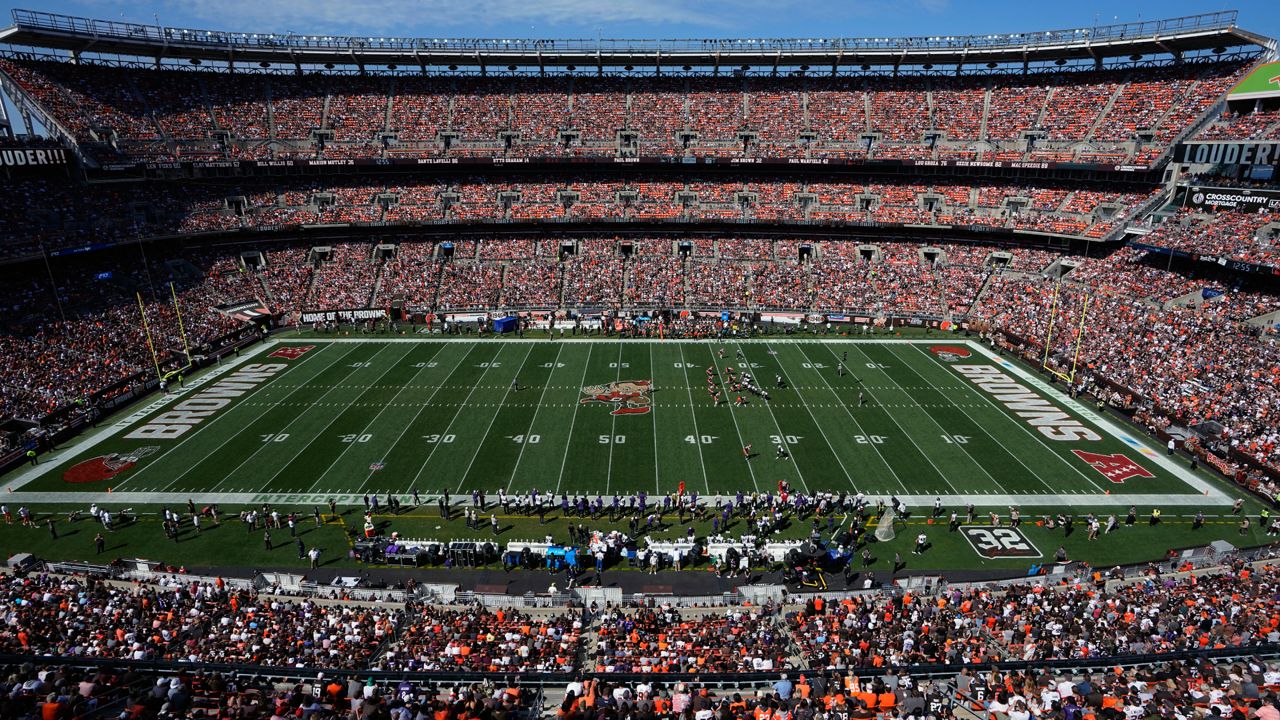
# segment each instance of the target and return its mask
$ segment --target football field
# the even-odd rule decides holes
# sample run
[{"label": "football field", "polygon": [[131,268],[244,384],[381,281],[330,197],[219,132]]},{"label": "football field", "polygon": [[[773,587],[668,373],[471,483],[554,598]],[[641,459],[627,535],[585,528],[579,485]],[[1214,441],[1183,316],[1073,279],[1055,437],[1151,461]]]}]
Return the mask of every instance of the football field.
[{"label": "football field", "polygon": [[[40,462],[3,478],[12,502],[76,502],[100,500],[138,504],[199,501],[292,503],[355,502],[364,494],[466,494],[472,490],[600,495],[673,492],[680,486],[704,496],[775,490],[783,479],[795,490],[897,495],[911,505],[971,502],[979,506],[1217,506],[1231,502],[1215,485],[1127,429],[1062,394],[1040,377],[976,344],[956,337],[916,340],[757,339],[745,341],[536,340],[289,337],[266,342],[187,382],[185,386],[78,438]],[[732,387],[746,372],[768,397]]]}]

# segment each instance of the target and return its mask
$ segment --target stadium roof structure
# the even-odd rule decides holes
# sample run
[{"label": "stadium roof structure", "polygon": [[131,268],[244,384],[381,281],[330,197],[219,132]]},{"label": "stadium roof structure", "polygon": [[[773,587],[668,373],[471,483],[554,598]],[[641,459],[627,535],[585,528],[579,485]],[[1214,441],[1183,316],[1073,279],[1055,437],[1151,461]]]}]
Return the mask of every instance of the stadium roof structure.
[{"label": "stadium roof structure", "polygon": [[1237,27],[1237,11],[1224,11],[1160,20],[1069,29],[1003,34],[881,38],[704,39],[637,40],[619,39],[468,39],[373,37],[234,32],[169,27],[76,17],[18,8],[12,12],[14,24],[0,31],[0,44],[155,58],[173,58],[239,64],[321,65],[473,68],[610,69],[672,68],[757,69],[773,67],[831,68],[867,66],[914,67],[996,65],[1092,60],[1100,65],[1107,59],[1155,54],[1176,56],[1197,51],[1225,52],[1229,47],[1258,46],[1274,50],[1274,39]]}]

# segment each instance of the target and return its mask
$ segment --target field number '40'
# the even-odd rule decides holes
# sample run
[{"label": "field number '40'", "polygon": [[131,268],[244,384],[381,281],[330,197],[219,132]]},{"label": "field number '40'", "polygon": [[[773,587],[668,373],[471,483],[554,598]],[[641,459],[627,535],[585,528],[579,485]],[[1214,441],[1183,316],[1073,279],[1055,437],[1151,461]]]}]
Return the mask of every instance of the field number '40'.
[{"label": "field number '40'", "polygon": [[712,444],[715,439],[717,439],[717,436],[705,435],[696,436],[694,435],[689,435],[684,437],[684,441],[690,444]]}]

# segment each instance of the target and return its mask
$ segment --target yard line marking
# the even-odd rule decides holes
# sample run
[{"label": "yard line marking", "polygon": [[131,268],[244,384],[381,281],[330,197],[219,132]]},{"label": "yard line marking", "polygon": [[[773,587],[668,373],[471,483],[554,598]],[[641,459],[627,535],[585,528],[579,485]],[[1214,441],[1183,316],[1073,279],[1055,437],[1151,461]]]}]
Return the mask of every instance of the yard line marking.
[{"label": "yard line marking", "polygon": [[[614,449],[615,444],[613,441],[616,437],[616,429],[617,415],[611,414],[611,430],[609,446],[609,454],[605,493],[607,495],[610,491]],[[618,343],[618,358],[616,362],[617,368],[615,383],[620,382],[622,365],[622,352],[623,344],[620,340]]]},{"label": "yard line marking", "polygon": [[[731,404],[728,409],[735,428],[739,441],[739,445],[745,450],[746,444],[744,440]],[[717,383],[723,391],[726,403],[732,403],[729,399],[730,393],[728,387],[724,385],[724,379],[718,371],[715,376],[718,378]],[[757,492],[759,492],[759,485],[755,475],[754,468],[749,457],[744,458],[752,478],[753,484]],[[712,360],[712,365],[718,367],[717,357],[710,343],[707,346],[708,353]]]},{"label": "yard line marking", "polygon": [[[818,421],[807,404],[802,403],[814,424],[819,430],[832,453],[850,485],[852,485],[852,477],[845,466],[839,454],[831,443],[826,433],[822,423]],[[783,363],[779,360],[778,365],[782,373],[786,378],[789,385],[791,382],[791,378]],[[779,439],[785,439],[783,434],[779,425]],[[777,421],[775,415],[775,425],[778,425]],[[806,493],[808,490],[806,483]]]},{"label": "yard line marking", "polygon": [[[767,402],[764,402],[764,406],[768,408],[770,416],[773,421],[775,428],[778,432],[778,437],[784,447],[789,447],[789,444],[785,442],[785,434],[780,425],[771,407],[769,407]],[[809,487],[798,464],[793,455],[791,464],[795,468],[797,476],[804,488],[806,495],[810,492]],[[752,370],[751,363],[746,357],[745,353],[742,353],[743,361],[748,365],[744,372],[748,372]],[[735,349],[741,353],[741,345],[735,342]],[[753,382],[758,380],[753,372]]]},{"label": "yard line marking", "polygon": [[[466,406],[471,397],[478,388],[483,380],[494,367],[493,363],[503,351],[500,345],[485,368],[478,383],[472,386],[469,392],[451,418],[442,435],[447,435],[461,412],[462,407]],[[435,443],[410,483],[410,488],[416,487],[417,482],[423,471],[436,451],[443,443]]]},{"label": "yard line marking", "polygon": [[653,435],[652,442],[654,450],[655,496],[661,494],[661,485],[659,469],[659,462],[658,435],[656,424],[656,414],[657,404],[653,402],[652,396],[657,393],[657,388],[653,387],[652,383],[656,381],[656,366],[654,365],[653,354],[654,343],[648,343],[649,347],[650,376],[651,382],[650,392],[651,396],[651,407],[650,412]]},{"label": "yard line marking", "polygon": [[[349,443],[331,463],[317,478],[315,482],[308,488],[308,492],[314,491],[316,487],[347,453],[356,446],[356,443]],[[422,366],[415,373],[411,379],[415,379],[428,369],[428,365],[436,359],[443,350],[445,346],[442,342],[435,352],[426,360],[422,362]],[[373,417],[357,435],[361,435],[368,432],[382,415],[394,403],[390,402],[384,404]],[[408,388],[403,386],[393,395],[392,402],[397,398]],[[369,478],[367,477],[356,492],[362,491]],[[393,386],[381,386],[387,388]],[[371,471],[369,477],[373,476]],[[366,403],[367,406],[373,403]]]},{"label": "yard line marking", "polygon": [[[318,433],[313,434],[302,447],[263,484],[264,489],[270,487],[271,483],[291,466],[294,461],[314,442],[328,432],[330,427],[341,417],[342,411],[333,414],[333,416]],[[388,373],[395,368],[397,364],[412,352],[411,348],[387,365],[386,369],[378,376],[377,380],[381,380]],[[369,386],[352,384],[351,388],[364,388],[360,390],[361,395],[369,391]],[[370,362],[385,350],[387,346],[370,356]],[[290,425],[305,416],[307,412],[305,411],[291,422]],[[332,403],[336,405],[345,408],[343,403]]]},{"label": "yard line marking", "polygon": [[[579,402],[574,404],[574,410],[569,431],[566,440],[565,448],[562,454],[562,462],[557,481],[556,488],[552,495],[559,493],[563,477],[563,473],[566,466],[569,448],[573,438],[573,430],[581,403],[579,397]],[[588,355],[584,363],[584,369],[580,385],[585,386],[585,381],[589,367],[590,359],[595,345],[588,345]]]},{"label": "yard line marking", "polygon": [[[507,397],[509,397],[513,386],[518,384],[518,378],[534,346],[531,344],[527,350],[525,355],[513,378],[512,384],[507,387],[503,394],[503,401],[497,404],[497,409],[493,414],[484,432],[480,437],[480,441],[475,444],[475,450],[471,459],[459,479],[458,491],[461,492],[467,476],[483,446],[483,442],[488,436],[498,415],[499,415]],[[526,437],[522,447],[528,443]]]},{"label": "yard line marking", "polygon": [[[1129,430],[1121,428],[1105,415],[1096,413],[1042,380],[1015,363],[998,355],[980,343],[970,342],[969,345],[993,363],[1014,374],[1027,384],[1054,398],[1058,404],[1062,405],[1117,439],[1135,449],[1150,461],[1160,466],[1199,493],[1193,496],[1203,503],[1208,502],[1207,497],[1220,503],[1231,503],[1231,498],[1216,485],[1183,468],[1180,462],[1166,456],[1164,452],[1155,450],[1146,442],[1135,437]],[[1094,496],[1093,503],[1102,498],[1118,497],[1116,496]],[[1157,497],[1176,497],[1166,493]]]},{"label": "yard line marking", "polygon": [[[187,475],[207,459],[214,456],[228,443],[240,437],[239,432],[234,432],[229,435],[211,451],[203,456],[198,460],[189,464],[183,472],[160,488],[161,492],[166,491]],[[231,414],[235,408],[233,407],[225,413],[214,418],[206,425],[194,429],[189,437],[185,438],[165,453],[175,452],[186,441],[209,429],[216,421]],[[253,406],[259,406],[265,408],[253,416],[242,428],[260,419],[274,408],[279,403],[265,402],[255,402]],[[351,349],[317,371],[318,375],[335,366],[360,347],[354,345]],[[290,398],[308,384],[303,382],[285,396],[285,400]],[[319,349],[304,355],[301,361],[294,368],[306,362],[313,352],[318,354],[324,350]],[[142,470],[131,478],[136,479],[146,472],[145,466]],[[265,389],[270,383],[259,387],[258,391]],[[220,484],[220,482],[209,488],[210,492]],[[280,378],[288,374],[281,373]],[[124,484],[122,481],[116,488]],[[255,398],[258,392],[253,392]]]},{"label": "yard line marking", "polygon": [[[977,427],[980,432],[993,440],[1034,478],[1047,488],[1049,487],[1043,480],[1038,477],[1034,471],[1008,449],[1003,442],[987,431],[984,425],[974,420],[966,411],[961,408],[961,412]],[[938,393],[940,396],[944,394],[926,378],[908,364],[904,362],[904,366],[919,378],[923,380],[931,386],[931,390]],[[983,470],[996,484],[1002,491],[1005,488],[987,471],[984,466]],[[896,357],[902,357],[893,351],[893,349],[890,345],[889,352]],[[973,458],[972,454],[968,452],[967,448],[962,448],[968,457]],[[942,430],[941,424],[934,420],[934,424]],[[943,407],[940,405],[930,405],[930,407]],[[933,418],[932,414],[929,414],[930,418]],[[883,371],[887,375],[887,371]]]},{"label": "yard line marking", "polygon": [[[873,442],[872,447],[895,480],[902,488],[905,492],[908,489],[906,485],[898,475],[890,462],[885,457],[883,452]],[[838,403],[853,422],[860,435],[869,436],[856,417],[848,408],[844,403]],[[837,391],[816,368],[810,368],[817,372],[822,379],[826,389],[834,395],[837,395]],[[798,346],[792,345],[791,347],[797,351],[807,362],[809,359],[808,355],[801,351]],[[790,386],[791,379],[788,373],[786,373],[785,366],[780,360],[779,365],[783,367],[783,371],[787,376],[787,381]],[[817,386],[811,386],[810,389],[819,390],[824,389]],[[801,404],[807,406],[807,404],[802,402]],[[850,477],[851,483],[852,486],[852,477]],[[855,491],[858,488],[854,487]],[[819,426],[821,430],[821,424]]]},{"label": "yard line marking", "polygon": [[[952,490],[954,494],[959,494],[958,490],[951,482],[947,476],[936,464],[930,455],[923,450],[915,440],[913,436],[904,429],[892,412],[884,414],[897,426],[899,430],[912,444],[938,473],[939,475]],[[824,349],[827,349],[836,361],[842,363],[844,363],[826,343],[821,343]],[[871,396],[873,401],[879,404],[879,400],[874,393],[868,392]],[[869,356],[863,353],[864,357],[870,360]]]},{"label": "yard line marking", "polygon": [[[971,394],[981,397],[987,404],[999,411],[1000,415],[1008,419],[1013,424],[1032,437],[1070,468],[1083,478],[1096,489],[1101,492],[1105,492],[1104,488],[1100,486],[1080,468],[1072,463],[1065,457],[1055,452],[1039,433],[1031,431],[1024,423],[1018,421],[1007,413],[1004,409],[988,396],[980,392],[969,383],[961,381],[956,377],[956,384],[961,386]],[[915,349],[941,367],[945,367],[933,354],[916,347]],[[1053,491],[1047,482],[1041,479],[1040,481],[1048,490]],[[981,404],[973,407],[986,407]],[[948,376],[950,377],[950,371],[948,370]],[[917,373],[922,378],[924,376]],[[1025,467],[1025,463],[1020,463]]]},{"label": "yard line marking", "polygon": [[[506,487],[506,492],[510,494],[512,484],[516,476],[521,461],[525,451],[529,443],[522,443],[518,453],[516,462],[513,466],[512,472]],[[535,426],[538,413],[543,405],[547,392],[551,387],[549,383],[545,386],[540,396],[538,404],[535,407],[535,412],[532,417],[526,435],[531,434]],[[551,374],[548,375],[548,382],[554,373],[563,350],[564,344],[559,344],[556,356],[552,360],[552,367]]]},{"label": "yard line marking", "polygon": [[[988,477],[997,488],[1004,490],[1003,486],[995,479],[982,463],[978,462],[974,456],[969,451],[965,445],[957,444],[954,446],[959,448],[964,455]],[[910,397],[908,391],[904,390],[898,382],[884,370],[880,369],[874,370],[880,373],[902,392]],[[942,433],[949,434],[934,417],[932,413],[923,413]],[[859,347],[855,350],[864,356],[868,362],[875,363],[871,356]],[[828,348],[834,357],[834,351]],[[950,480],[947,480],[948,485],[951,486]],[[911,403],[915,406],[919,403]]]}]

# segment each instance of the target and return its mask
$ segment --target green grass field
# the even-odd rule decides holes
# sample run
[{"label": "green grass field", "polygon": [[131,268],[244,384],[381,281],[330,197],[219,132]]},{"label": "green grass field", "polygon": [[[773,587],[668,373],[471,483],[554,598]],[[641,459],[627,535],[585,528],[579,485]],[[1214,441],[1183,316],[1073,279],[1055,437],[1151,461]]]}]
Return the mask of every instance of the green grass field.
[{"label": "green grass field", "polygon": [[[333,498],[350,505],[365,493],[468,493],[471,489],[596,494],[673,492],[680,483],[702,495],[774,490],[782,479],[798,490],[860,491],[872,496],[898,495],[915,507],[943,502],[1028,508],[1229,505],[1231,498],[1206,479],[1033,375],[975,343],[946,338],[915,340],[768,340],[700,342],[294,338],[272,341],[189,382],[176,391],[4,478],[10,504],[104,501],[126,504],[197,502],[308,504]],[[706,388],[708,365],[718,367],[713,381],[723,389],[726,365],[753,374],[771,401],[743,392],[747,405],[714,404]],[[591,402],[584,388],[628,381],[652,381],[651,391],[631,385],[623,402]],[[946,345],[969,357],[931,350]],[[791,458],[774,457],[780,443]],[[979,386],[979,378],[1005,383]]]},{"label": "green grass field", "polygon": [[[774,490],[781,478],[797,489],[896,494],[916,510],[891,543],[875,543],[876,570],[886,570],[895,551],[908,556],[916,532],[928,532],[933,547],[922,557],[911,556],[909,570],[976,569],[1021,572],[1062,545],[1073,558],[1104,566],[1157,559],[1169,550],[1219,540],[1250,546],[1269,541],[1258,522],[1243,531],[1229,507],[1236,494],[1224,484],[1151,446],[1144,437],[1070,399],[1028,369],[955,336],[869,339],[766,338],[740,342],[425,339],[294,335],[276,338],[190,380],[167,397],[158,397],[3,478],[7,506],[31,505],[40,521],[35,528],[0,524],[0,547],[53,559],[94,560],[94,521],[66,522],[66,511],[91,504],[135,508],[140,520],[111,534],[104,555],[145,557],[197,567],[300,567],[294,539],[277,537],[271,549],[233,520],[240,509],[265,503],[305,516],[298,533],[306,545],[322,548],[326,565],[358,566],[345,554],[366,493],[406,497],[404,512],[377,516],[381,528],[413,538],[494,538],[489,527],[467,528],[459,515],[443,521],[430,502],[443,489],[462,501],[472,488],[523,492],[602,494],[686,490],[704,495]],[[1023,509],[1022,554],[981,551],[982,534],[949,531],[928,518],[936,496],[948,513],[974,503],[979,529],[987,513]],[[1057,512],[1122,516],[1135,505],[1141,521],[1094,542],[1080,525],[1070,536],[1034,521]],[[201,506],[217,501],[231,522],[197,531],[186,523],[177,543],[161,533],[160,507],[184,509],[188,497]],[[723,389],[726,365],[753,373],[771,401],[745,393],[748,405],[714,404],[707,390],[707,367],[715,363],[714,384]],[[549,536],[568,541],[567,524],[554,511],[543,526],[536,517],[503,515],[499,540]],[[710,534],[709,520],[682,526],[669,517],[656,539]],[[345,516],[314,526],[309,514],[333,498]],[[590,399],[609,389],[584,387],[651,380],[651,388],[618,386],[618,403]],[[804,538],[808,522],[789,522],[777,537]],[[1153,506],[1167,513],[1159,527],[1143,522]],[[1189,519],[1202,509],[1209,521],[1196,530]],[[409,490],[419,490],[425,506],[410,507]],[[51,517],[59,527],[55,539],[43,523]],[[1261,506],[1249,500],[1244,510],[1255,517]],[[791,458],[775,459],[778,442]],[[740,519],[729,532],[748,531]]]}]

